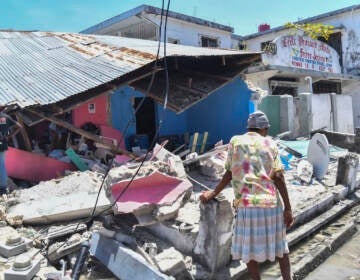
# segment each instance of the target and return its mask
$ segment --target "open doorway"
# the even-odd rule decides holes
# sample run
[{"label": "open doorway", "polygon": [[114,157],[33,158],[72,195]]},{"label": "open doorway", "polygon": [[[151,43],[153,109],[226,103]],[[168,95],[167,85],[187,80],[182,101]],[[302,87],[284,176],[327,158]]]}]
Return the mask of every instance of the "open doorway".
[{"label": "open doorway", "polygon": [[[136,134],[146,134],[149,138],[149,145],[152,141],[155,134],[156,130],[155,109],[155,104],[153,99],[149,97],[145,97],[145,99],[142,105],[136,114]],[[141,98],[137,97],[138,98],[135,98],[134,106],[135,110],[139,104],[142,100],[144,98],[140,97]]]}]

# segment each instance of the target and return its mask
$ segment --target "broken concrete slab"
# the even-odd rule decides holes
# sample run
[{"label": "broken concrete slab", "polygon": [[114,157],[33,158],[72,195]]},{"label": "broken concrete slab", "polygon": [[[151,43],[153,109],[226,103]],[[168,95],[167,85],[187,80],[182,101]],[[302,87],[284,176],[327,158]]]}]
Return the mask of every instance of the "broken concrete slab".
[{"label": "broken concrete slab", "polygon": [[51,226],[48,230],[47,234],[46,239],[51,240],[68,235],[73,234],[77,232],[81,232],[86,230],[87,228],[86,224],[81,223],[79,224],[73,224],[61,226]]},{"label": "broken concrete slab", "polygon": [[217,154],[205,159],[200,161],[200,170],[199,168],[200,173],[211,178],[217,179],[221,179],[222,176],[225,172],[225,165],[226,155],[227,157],[226,151],[222,151]]},{"label": "broken concrete slab", "polygon": [[300,160],[297,166],[297,175],[299,179],[307,184],[309,184],[311,181],[313,173],[313,167],[311,163],[306,160]]},{"label": "broken concrete slab", "polygon": [[348,153],[345,157],[341,157],[339,158],[337,174],[336,179],[336,184],[341,184],[347,187],[349,192],[350,193],[354,191],[355,190],[356,182],[356,176],[359,166],[359,158],[357,154],[352,153]]},{"label": "broken concrete slab", "polygon": [[166,205],[160,206],[155,209],[154,214],[153,214],[156,220],[161,221],[169,220],[178,217],[179,212],[182,208],[191,195],[191,192],[187,192],[182,195],[171,205]]},{"label": "broken concrete slab", "polygon": [[168,275],[175,276],[182,273],[186,270],[186,266],[185,264],[183,255],[173,247],[172,247],[168,249],[155,256],[155,259],[159,267],[162,272]]},{"label": "broken concrete slab", "polygon": [[194,252],[194,259],[208,268],[212,272],[213,272],[225,266],[229,263],[230,259],[231,246],[232,238],[233,212],[231,204],[227,199],[218,199],[217,201],[213,200],[205,204],[200,205],[200,213],[199,233],[197,237]]},{"label": "broken concrete slab", "polygon": [[[142,208],[151,208],[152,205],[170,205],[180,197],[184,193],[192,188],[192,184],[187,180],[183,180],[163,174],[157,171],[145,177],[137,178],[132,181],[128,179],[112,185],[108,187],[111,189],[111,201],[117,200],[113,208],[115,214],[126,213],[130,213]],[[122,191],[129,185],[125,193]],[[122,196],[118,199],[117,199],[120,195]]]},{"label": "broken concrete slab", "polygon": [[170,152],[160,145],[156,144],[153,150],[153,153],[157,159],[167,164],[177,173],[177,177],[184,179],[186,179],[186,174],[184,166],[182,161],[180,157]]},{"label": "broken concrete slab", "polygon": [[63,257],[70,254],[77,252],[81,247],[82,242],[85,240],[80,234],[73,234],[67,241],[63,242],[57,242],[51,245],[48,249],[48,251],[47,256],[49,261],[54,262],[61,259]]},{"label": "broken concrete slab", "polygon": [[115,240],[104,237],[97,233],[92,234],[90,252],[108,268],[117,278],[124,280],[141,280],[145,279],[160,280],[170,280],[170,277],[160,272],[145,261],[143,257],[133,251]]},{"label": "broken concrete slab", "polygon": [[192,197],[189,201],[184,204],[184,206],[179,209],[178,215],[175,219],[155,224],[148,227],[153,233],[167,241],[171,243],[175,248],[181,252],[186,255],[192,255],[194,246],[195,246],[195,241],[198,234],[200,217],[199,201],[194,201]]},{"label": "broken concrete slab", "polygon": [[118,167],[113,168],[108,172],[108,176],[106,178],[104,186],[107,191],[112,185],[113,185],[122,181],[131,179],[135,174],[138,170],[135,179],[145,177],[150,175],[157,171],[161,173],[166,174],[169,176],[177,177],[176,171],[171,168],[168,164],[161,161],[145,161],[139,170],[139,166],[142,164],[138,162],[132,163],[128,163]]},{"label": "broken concrete slab", "polygon": [[[84,172],[74,172],[65,177],[43,182],[29,189],[20,190],[16,193],[16,197],[18,204],[8,207],[8,214],[11,216],[23,216],[23,224],[42,224],[72,220],[87,217],[91,214],[102,182],[103,175],[99,173],[90,171]],[[107,198],[103,189],[100,193],[99,199],[95,213],[98,213],[109,208],[110,202]]]}]

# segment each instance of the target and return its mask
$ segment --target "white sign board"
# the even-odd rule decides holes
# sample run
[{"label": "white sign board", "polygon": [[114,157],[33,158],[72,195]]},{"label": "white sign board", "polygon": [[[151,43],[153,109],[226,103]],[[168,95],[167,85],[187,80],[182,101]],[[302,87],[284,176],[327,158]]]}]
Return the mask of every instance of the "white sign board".
[{"label": "white sign board", "polygon": [[263,60],[265,64],[285,66],[330,73],[341,73],[341,69],[339,61],[339,55],[333,48],[326,44],[326,43],[303,36],[295,35],[285,36],[279,37],[270,43],[265,48],[266,53],[263,56]]}]

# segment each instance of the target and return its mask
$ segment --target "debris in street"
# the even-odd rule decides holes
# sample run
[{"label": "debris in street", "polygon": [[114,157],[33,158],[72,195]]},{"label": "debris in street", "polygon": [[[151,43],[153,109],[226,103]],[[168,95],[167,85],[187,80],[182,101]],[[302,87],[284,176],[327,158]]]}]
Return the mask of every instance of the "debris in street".
[{"label": "debris in street", "polygon": [[311,181],[313,173],[313,167],[311,163],[306,160],[300,160],[297,166],[297,175],[300,180],[307,184],[309,184]]},{"label": "debris in street", "polygon": [[113,239],[106,238],[99,234],[96,233],[92,235],[90,252],[97,258],[110,270],[114,273],[114,275],[120,279],[124,279],[143,280],[145,276],[149,279],[160,280],[171,279],[146,262],[141,256],[119,242]]},{"label": "debris in street", "polygon": [[[79,218],[88,217],[91,213],[102,181],[103,175],[99,173],[90,171],[84,172],[74,172],[67,176],[61,178],[39,183],[39,184],[29,189],[22,189],[15,193],[17,204],[10,206],[7,212],[12,216],[22,216],[23,223],[28,224],[43,224],[56,222],[73,220]],[[98,205],[96,212],[99,212],[109,207],[110,203],[105,194],[104,189],[100,193]]]},{"label": "debris in street", "polygon": [[4,280],[31,280],[40,270],[40,266],[41,264],[40,259],[32,260],[29,256],[23,255],[19,256],[21,257],[16,258],[14,263],[13,263],[12,267],[4,272]]}]

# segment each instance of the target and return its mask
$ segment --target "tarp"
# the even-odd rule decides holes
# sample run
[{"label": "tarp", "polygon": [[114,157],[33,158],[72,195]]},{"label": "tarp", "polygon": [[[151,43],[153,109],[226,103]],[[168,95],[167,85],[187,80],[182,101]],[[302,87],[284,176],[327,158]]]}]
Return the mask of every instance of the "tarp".
[{"label": "tarp", "polygon": [[63,175],[65,170],[76,170],[76,168],[73,164],[64,162],[51,158],[37,154],[13,148],[10,147],[6,154],[5,164],[8,176],[19,179],[36,182],[41,181],[45,181],[53,179],[59,177]]}]

